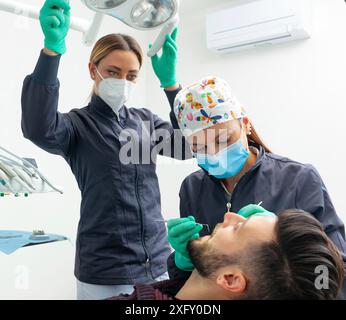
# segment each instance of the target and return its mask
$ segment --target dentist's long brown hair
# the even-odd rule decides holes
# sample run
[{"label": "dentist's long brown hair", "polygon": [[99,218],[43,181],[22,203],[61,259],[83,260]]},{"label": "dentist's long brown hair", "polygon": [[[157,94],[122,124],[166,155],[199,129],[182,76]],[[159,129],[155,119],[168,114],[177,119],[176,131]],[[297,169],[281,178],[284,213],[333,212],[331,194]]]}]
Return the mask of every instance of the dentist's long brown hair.
[{"label": "dentist's long brown hair", "polygon": [[254,144],[261,146],[267,153],[272,153],[272,151],[271,150],[259,135],[256,130],[251,120],[249,120],[250,122],[251,130],[251,134],[247,136],[249,145]]}]

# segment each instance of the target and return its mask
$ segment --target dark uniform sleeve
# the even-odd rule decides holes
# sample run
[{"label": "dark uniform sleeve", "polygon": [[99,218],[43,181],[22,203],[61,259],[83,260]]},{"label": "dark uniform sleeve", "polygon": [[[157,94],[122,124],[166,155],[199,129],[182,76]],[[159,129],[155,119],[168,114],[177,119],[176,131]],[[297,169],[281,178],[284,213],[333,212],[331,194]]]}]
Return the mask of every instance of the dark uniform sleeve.
[{"label": "dark uniform sleeve", "polygon": [[[185,281],[190,277],[191,273],[192,272],[187,272],[182,270],[177,267],[174,260],[175,255],[174,251],[169,257],[167,261],[168,272],[169,274],[170,279],[178,279],[185,280]],[[182,218],[187,217],[192,214],[191,208],[190,207],[189,202],[184,199],[184,187],[185,181],[184,181],[181,187],[179,195],[180,199],[180,217]]]},{"label": "dark uniform sleeve", "polygon": [[[326,187],[322,179],[316,169],[312,166],[307,166],[305,172],[302,176],[297,192],[296,199],[296,207],[312,214],[321,222],[327,235],[334,243],[338,248],[343,258],[345,266],[346,264],[346,248],[344,224],[337,214],[331,200]],[[344,300],[346,297],[346,281],[344,281],[342,293]]]},{"label": "dark uniform sleeve", "polygon": [[72,147],[73,137],[73,127],[70,119],[67,114],[63,114],[57,111],[58,107],[59,93],[59,82],[57,76],[60,60],[60,56],[49,56],[42,52],[40,56],[33,74],[26,77],[23,85],[21,102],[22,104],[22,119],[21,124],[24,137],[30,140],[35,144],[46,151],[55,154],[67,157]]},{"label": "dark uniform sleeve", "polygon": [[165,90],[165,93],[169,102],[170,107],[171,109],[170,114],[170,118],[172,125],[174,129],[179,129],[179,127],[174,111],[174,102],[177,95],[181,90],[181,87],[177,88],[179,89],[173,91],[169,91]]},{"label": "dark uniform sleeve", "polygon": [[157,116],[154,116],[155,129],[157,137],[158,136],[162,138],[157,142],[161,144],[157,146],[157,153],[161,155],[173,158],[179,160],[184,160],[192,158],[192,154],[188,144],[182,134],[180,129],[175,115],[173,110],[174,102],[175,98],[177,94],[181,89],[180,87],[178,90],[172,91],[165,91],[171,108],[170,117],[171,123],[167,122],[163,120]]}]

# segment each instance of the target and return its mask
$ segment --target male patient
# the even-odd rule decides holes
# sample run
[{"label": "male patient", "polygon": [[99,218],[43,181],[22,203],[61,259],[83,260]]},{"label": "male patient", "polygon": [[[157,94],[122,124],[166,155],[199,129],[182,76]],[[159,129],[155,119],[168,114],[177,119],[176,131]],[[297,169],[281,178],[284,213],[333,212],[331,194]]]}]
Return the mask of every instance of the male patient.
[{"label": "male patient", "polygon": [[276,216],[266,216],[254,215],[247,219],[235,213],[226,213],[223,223],[217,225],[211,235],[192,240],[188,244],[188,251],[195,269],[187,281],[177,280],[170,280],[150,285],[136,285],[133,294],[111,298],[117,300],[167,300],[171,299],[188,300],[213,300],[278,299],[282,300],[291,299],[328,300],[337,298],[342,286],[344,275],[344,266],[342,258],[334,244],[328,238],[319,222],[311,214],[298,210],[288,210]]}]

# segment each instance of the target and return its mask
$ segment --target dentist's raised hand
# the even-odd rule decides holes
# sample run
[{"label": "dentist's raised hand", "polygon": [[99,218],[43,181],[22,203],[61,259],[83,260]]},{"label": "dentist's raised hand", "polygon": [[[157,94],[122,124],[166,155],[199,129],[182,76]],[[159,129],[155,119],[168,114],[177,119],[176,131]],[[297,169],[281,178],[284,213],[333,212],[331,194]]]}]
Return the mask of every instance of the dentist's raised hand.
[{"label": "dentist's raised hand", "polygon": [[46,0],[46,1],[40,12],[39,18],[42,30],[45,36],[44,45],[45,43],[45,48],[54,53],[59,54],[64,54],[66,51],[66,46],[65,39],[67,35],[70,25],[70,9],[69,0]]},{"label": "dentist's raised hand", "polygon": [[[161,87],[169,90],[171,89],[173,90],[179,87],[176,77],[176,70],[178,58],[178,50],[176,41],[178,30],[179,29],[175,28],[171,35],[166,35],[166,41],[163,47],[161,56],[155,55],[151,58],[153,68],[156,75],[161,83]],[[152,45],[148,46],[151,48]]]},{"label": "dentist's raised hand", "polygon": [[190,240],[199,238],[199,233],[204,227],[196,222],[194,216],[189,216],[188,218],[184,218],[174,219],[168,221],[168,239],[171,245],[175,250],[175,263],[178,268],[182,270],[189,271],[193,270],[194,268],[191,262],[187,248],[187,245]]}]

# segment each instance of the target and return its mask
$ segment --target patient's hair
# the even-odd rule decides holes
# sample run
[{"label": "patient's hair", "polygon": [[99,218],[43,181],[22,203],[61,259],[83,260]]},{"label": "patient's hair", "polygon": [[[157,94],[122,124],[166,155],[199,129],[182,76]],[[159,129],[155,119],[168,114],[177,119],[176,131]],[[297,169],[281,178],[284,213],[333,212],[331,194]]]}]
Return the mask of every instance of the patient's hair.
[{"label": "patient's hair", "polygon": [[[246,259],[242,264],[249,278],[246,299],[278,299],[285,300],[289,299],[300,300],[306,299],[313,300],[336,299],[341,289],[344,278],[344,263],[338,250],[325,233],[322,226],[312,215],[300,210],[288,210],[278,215],[278,221],[275,228],[275,235],[276,239],[271,242],[266,242],[247,250]],[[321,281],[322,270],[327,270],[327,277],[326,282]]]},{"label": "patient's hair", "polygon": [[189,242],[188,249],[192,261],[201,276],[207,278],[213,277],[218,270],[229,265],[238,265],[242,269],[247,280],[246,292],[239,298],[244,299],[279,300],[324,300],[337,299],[344,281],[344,265],[343,260],[337,248],[325,233],[321,224],[310,214],[303,211],[294,209],[285,211],[278,215],[278,219],[275,226],[273,240],[249,245],[244,250],[227,254],[220,254],[211,246],[206,246],[203,252],[194,249],[193,241]]}]

